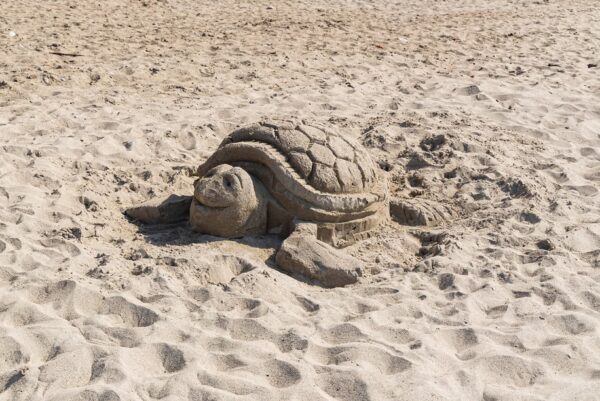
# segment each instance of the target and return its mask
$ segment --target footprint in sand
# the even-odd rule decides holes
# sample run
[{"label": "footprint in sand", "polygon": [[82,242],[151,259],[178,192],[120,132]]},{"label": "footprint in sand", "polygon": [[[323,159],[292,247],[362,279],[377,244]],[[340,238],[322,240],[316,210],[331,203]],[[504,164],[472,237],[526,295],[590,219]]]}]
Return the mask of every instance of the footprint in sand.
[{"label": "footprint in sand", "polygon": [[316,381],[318,386],[326,393],[334,399],[342,401],[367,401],[371,400],[367,384],[355,374],[353,372],[329,369],[323,369],[322,373],[320,373]]},{"label": "footprint in sand", "polygon": [[299,370],[290,363],[275,359],[267,361],[260,366],[257,367],[256,371],[261,372],[260,374],[265,377],[271,386],[278,388],[284,388],[289,387],[301,381],[302,380],[302,376]]}]

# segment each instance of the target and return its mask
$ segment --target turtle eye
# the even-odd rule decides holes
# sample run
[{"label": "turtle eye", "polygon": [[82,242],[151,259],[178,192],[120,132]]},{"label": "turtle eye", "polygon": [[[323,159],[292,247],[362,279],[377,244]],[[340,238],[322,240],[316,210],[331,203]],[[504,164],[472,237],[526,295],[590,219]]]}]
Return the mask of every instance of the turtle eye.
[{"label": "turtle eye", "polygon": [[223,180],[223,183],[226,188],[232,188],[233,184],[233,180],[228,176],[225,176]]}]

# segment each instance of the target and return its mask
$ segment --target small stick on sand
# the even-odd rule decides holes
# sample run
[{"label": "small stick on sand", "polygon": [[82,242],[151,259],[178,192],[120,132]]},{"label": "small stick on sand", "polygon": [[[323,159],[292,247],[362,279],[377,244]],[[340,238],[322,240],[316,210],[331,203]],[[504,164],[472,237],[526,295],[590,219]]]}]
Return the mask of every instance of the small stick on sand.
[{"label": "small stick on sand", "polygon": [[50,54],[61,56],[74,57],[80,57],[84,55],[80,54],[72,53],[54,52],[50,52]]}]

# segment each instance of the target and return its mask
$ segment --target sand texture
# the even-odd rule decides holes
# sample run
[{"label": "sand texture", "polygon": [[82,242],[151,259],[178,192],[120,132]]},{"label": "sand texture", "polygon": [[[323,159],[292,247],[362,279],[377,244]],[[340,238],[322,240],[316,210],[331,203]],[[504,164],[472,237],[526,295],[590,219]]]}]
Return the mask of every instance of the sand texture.
[{"label": "sand texture", "polygon": [[[189,0],[3,0],[0,4],[0,401],[351,400],[480,400],[485,401],[600,400],[600,9],[598,1],[411,0],[217,1]],[[230,241],[191,232],[189,225],[137,226],[123,216],[124,208],[157,196],[191,194],[194,171],[233,128],[265,117],[302,118],[335,127],[365,145],[388,179],[392,195],[425,206],[434,220],[441,208],[453,217],[425,227],[385,223],[373,237],[345,249],[366,266],[358,284],[328,290],[279,271],[273,257],[282,240],[272,235]]]}]

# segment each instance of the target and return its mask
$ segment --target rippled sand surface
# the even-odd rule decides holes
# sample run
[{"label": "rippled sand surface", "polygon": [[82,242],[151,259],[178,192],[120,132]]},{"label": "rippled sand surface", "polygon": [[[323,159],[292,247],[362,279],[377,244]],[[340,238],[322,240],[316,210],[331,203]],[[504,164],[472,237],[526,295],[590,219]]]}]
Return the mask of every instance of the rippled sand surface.
[{"label": "rippled sand surface", "polygon": [[[305,400],[599,400],[600,394],[600,9],[596,1],[415,0],[411,1],[242,1],[160,0],[53,1],[5,0],[0,6],[0,400],[112,401]],[[122,215],[123,208],[158,195],[190,192],[193,171],[234,127],[263,118],[292,116],[327,124],[362,142],[387,175],[394,196],[445,205],[457,213],[450,222],[434,227],[405,227],[390,221],[373,238],[346,249],[366,265],[366,275],[355,285],[330,291],[278,272],[273,255],[281,240],[269,236],[231,241],[192,233],[187,226],[137,227]]]}]

